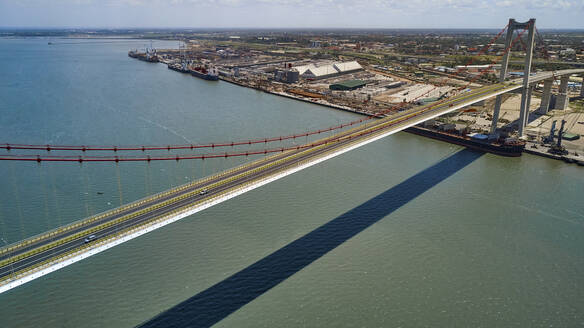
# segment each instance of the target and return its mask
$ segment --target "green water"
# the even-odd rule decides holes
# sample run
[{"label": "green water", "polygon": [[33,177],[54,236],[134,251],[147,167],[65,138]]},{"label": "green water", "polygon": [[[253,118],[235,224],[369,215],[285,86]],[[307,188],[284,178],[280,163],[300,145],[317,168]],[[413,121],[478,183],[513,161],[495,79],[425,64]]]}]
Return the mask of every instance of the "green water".
[{"label": "green water", "polygon": [[[485,154],[414,199],[216,324],[220,327],[468,327],[572,327],[584,325],[584,171],[579,167],[528,155],[512,159]],[[324,224],[460,151],[460,147],[401,133],[373,143],[277,181],[0,295],[0,327],[133,327],[234,274]],[[141,42],[125,41],[118,44],[74,44],[47,46],[45,39],[0,40],[0,143],[119,144],[169,144],[253,138],[301,132],[356,119],[352,114],[285,99],[220,82],[212,83],[167,70],[164,65],[143,63],[126,57],[127,49],[143,46]],[[118,205],[144,196],[244,162],[237,159],[193,162],[138,164],[43,164],[0,162],[0,223],[2,238],[10,242]],[[176,47],[176,43],[154,45]]]}]

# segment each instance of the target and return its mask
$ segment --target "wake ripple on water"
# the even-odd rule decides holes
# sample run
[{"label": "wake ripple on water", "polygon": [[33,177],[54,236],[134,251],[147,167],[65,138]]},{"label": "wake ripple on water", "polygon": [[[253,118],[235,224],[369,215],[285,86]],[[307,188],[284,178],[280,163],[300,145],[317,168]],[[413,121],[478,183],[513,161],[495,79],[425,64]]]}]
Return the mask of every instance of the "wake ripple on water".
[{"label": "wake ripple on water", "polygon": [[180,138],[181,138],[188,143],[194,143],[193,141],[169,127],[163,125],[159,123],[152,121],[141,116],[136,117],[143,121],[160,128]]}]

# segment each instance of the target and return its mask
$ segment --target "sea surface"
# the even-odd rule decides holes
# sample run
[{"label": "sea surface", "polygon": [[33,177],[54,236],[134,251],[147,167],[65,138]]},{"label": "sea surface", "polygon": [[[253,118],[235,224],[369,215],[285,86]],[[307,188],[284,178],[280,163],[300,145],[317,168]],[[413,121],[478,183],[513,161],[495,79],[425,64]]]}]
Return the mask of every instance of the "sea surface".
[{"label": "sea surface", "polygon": [[[209,314],[198,326],[245,327],[584,327],[584,171],[581,167],[526,154],[516,159],[469,151],[464,148],[401,132],[294,174],[145,235],[0,295],[0,327],[134,327],[159,316],[170,326],[180,326],[202,314]],[[12,39],[0,39],[0,143],[111,145],[167,145],[252,139],[307,132],[360,118],[353,114],[275,96],[222,82],[210,82],[168,70],[165,65],[142,62],[128,57],[127,50],[144,48],[148,41],[130,40]],[[255,159],[244,158],[142,163],[48,163],[0,162],[0,236],[5,245],[79,219]],[[155,42],[154,47],[179,47],[177,42]],[[37,152],[0,150],[0,155]],[[286,145],[308,141],[306,137]],[[46,155],[65,154],[54,150]],[[222,313],[215,308],[231,308]]]}]

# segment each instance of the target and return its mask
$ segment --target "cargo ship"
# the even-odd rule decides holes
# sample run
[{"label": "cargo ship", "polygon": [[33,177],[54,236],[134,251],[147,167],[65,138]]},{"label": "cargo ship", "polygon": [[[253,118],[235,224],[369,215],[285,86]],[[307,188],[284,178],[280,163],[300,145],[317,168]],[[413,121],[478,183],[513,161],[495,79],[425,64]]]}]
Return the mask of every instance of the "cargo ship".
[{"label": "cargo ship", "polygon": [[404,130],[407,132],[422,136],[463,146],[472,149],[480,151],[487,152],[503,156],[512,157],[519,157],[523,153],[525,146],[525,141],[520,140],[513,138],[500,138],[492,140],[486,135],[477,133],[465,134],[460,135],[455,131],[440,131],[432,127],[414,126]]},{"label": "cargo ship", "polygon": [[184,62],[182,63],[168,63],[167,68],[178,72],[185,73],[189,73],[194,76],[207,80],[214,81],[218,80],[218,70],[215,68],[208,69],[204,67],[199,67],[191,68]]},{"label": "cargo ship", "polygon": [[128,52],[128,56],[132,58],[135,58],[143,61],[155,63],[159,61],[159,59],[155,49],[147,49],[146,52],[139,52],[136,50],[132,50]]},{"label": "cargo ship", "polygon": [[207,80],[213,81],[217,81],[219,78],[217,69],[213,67],[209,69],[199,66],[192,69],[190,69],[190,73],[194,76]]},{"label": "cargo ship", "polygon": [[183,73],[190,73],[190,71],[187,66],[186,64],[178,63],[168,63],[167,65],[168,69]]}]

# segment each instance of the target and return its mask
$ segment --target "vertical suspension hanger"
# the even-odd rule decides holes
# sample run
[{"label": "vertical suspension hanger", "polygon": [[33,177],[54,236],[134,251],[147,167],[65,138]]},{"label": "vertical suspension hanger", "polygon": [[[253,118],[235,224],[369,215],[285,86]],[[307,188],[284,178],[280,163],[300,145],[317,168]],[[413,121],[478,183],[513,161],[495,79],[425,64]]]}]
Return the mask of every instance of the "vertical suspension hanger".
[{"label": "vertical suspension hanger", "polygon": [[175,165],[173,164],[168,164],[167,167],[168,176],[169,184],[169,188],[173,188],[173,187],[175,184],[175,170],[176,172]]},{"label": "vertical suspension hanger", "polygon": [[85,212],[86,212],[85,216],[88,217],[91,215],[89,208],[89,187],[86,178],[85,170],[82,161],[78,164],[80,165],[79,169],[80,175],[81,185],[83,189],[82,192],[83,192],[83,196],[85,208]]},{"label": "vertical suspension hanger", "polygon": [[183,183],[182,175],[183,177],[182,171],[180,165],[180,160],[176,160],[174,166],[175,164],[174,174],[176,186],[184,184]]},{"label": "vertical suspension hanger", "polygon": [[148,161],[145,166],[145,190],[148,196],[152,195],[151,181],[150,174],[150,162]]},{"label": "vertical suspension hanger", "polygon": [[[7,238],[7,228],[5,222],[3,218],[2,208],[2,206],[0,202],[0,224],[2,231],[1,237],[0,238],[2,243],[0,243],[0,248],[8,247],[9,246],[9,242]],[[11,279],[13,278],[14,274],[14,267],[12,262],[11,264]],[[8,251],[8,258],[12,257],[12,251]]]},{"label": "vertical suspension hanger", "polygon": [[206,177],[205,172],[205,159],[204,157],[201,159],[202,163],[202,178],[205,178]]},{"label": "vertical suspension hanger", "polygon": [[50,230],[51,228],[48,199],[48,192],[46,184],[47,184],[45,175],[43,173],[44,168],[42,167],[40,163],[38,163],[39,178],[41,189],[42,197],[43,195],[44,209],[45,219],[47,227],[47,230]]},{"label": "vertical suspension hanger", "polygon": [[12,163],[11,168],[12,171],[13,191],[15,198],[16,204],[20,227],[21,239],[25,239],[25,230],[24,226],[22,209],[20,200],[19,191],[16,175],[15,169],[15,165],[16,164]]},{"label": "vertical suspension hanger", "polygon": [[62,215],[58,197],[57,192],[56,186],[55,175],[51,173],[50,166],[48,166],[49,168],[48,172],[50,177],[52,190],[54,201],[56,212],[57,222],[56,227],[58,227],[62,225]]},{"label": "vertical suspension hanger", "polygon": [[116,172],[118,189],[120,202],[120,206],[124,205],[123,204],[123,197],[121,179],[120,165],[117,161],[115,164],[116,168]]}]

